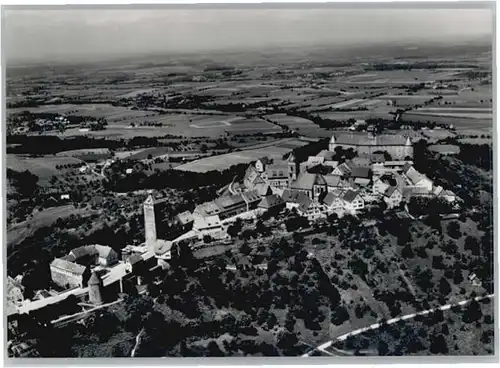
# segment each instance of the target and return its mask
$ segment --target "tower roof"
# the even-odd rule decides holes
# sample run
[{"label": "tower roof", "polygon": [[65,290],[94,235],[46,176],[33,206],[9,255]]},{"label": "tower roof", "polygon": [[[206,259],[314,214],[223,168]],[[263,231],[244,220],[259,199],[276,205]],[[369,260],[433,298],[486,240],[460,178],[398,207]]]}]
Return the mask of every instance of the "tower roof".
[{"label": "tower roof", "polygon": [[100,285],[102,284],[102,280],[100,278],[97,274],[96,272],[93,272],[88,282],[88,285]]}]

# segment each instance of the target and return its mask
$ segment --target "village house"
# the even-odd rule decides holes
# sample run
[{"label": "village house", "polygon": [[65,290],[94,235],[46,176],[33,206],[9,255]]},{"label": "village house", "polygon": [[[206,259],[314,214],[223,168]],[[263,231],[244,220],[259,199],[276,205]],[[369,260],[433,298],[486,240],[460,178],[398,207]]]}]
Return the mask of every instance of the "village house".
[{"label": "village house", "polygon": [[312,174],[307,172],[300,174],[296,181],[292,182],[290,186],[291,189],[297,191],[304,192],[309,198],[314,199],[318,198],[321,194],[327,192],[327,184],[323,176],[319,174]]},{"label": "village house", "polygon": [[352,168],[348,163],[344,162],[336,167],[331,174],[332,175],[334,175],[346,177],[350,176],[351,172],[352,172]]},{"label": "village house", "polygon": [[322,203],[323,203],[328,213],[331,213],[343,209],[343,202],[341,198],[340,197],[342,193],[342,191],[338,190],[333,190],[328,193],[323,199]]},{"label": "village house", "polygon": [[265,197],[260,201],[257,207],[257,211],[260,213],[263,213],[267,211],[278,212],[282,210],[286,207],[286,203],[285,202],[279,195],[273,194]]},{"label": "village house", "polygon": [[357,191],[351,190],[347,190],[342,194],[341,198],[343,202],[343,206],[345,210],[349,212],[354,214],[358,211],[364,208],[365,204],[363,199]]},{"label": "village house", "polygon": [[109,246],[97,245],[92,245],[82,246],[74,249],[67,255],[63,257],[54,259],[50,265],[51,276],[53,281],[58,285],[62,287],[82,287],[86,285],[92,269],[97,266],[104,267],[110,267],[116,264],[119,259],[119,255]]},{"label": "village house", "polygon": [[289,172],[289,165],[285,162],[281,162],[277,163],[274,163],[267,166],[262,179],[266,180],[271,188],[278,188],[283,189],[289,186],[290,182],[291,182]]},{"label": "village house", "polygon": [[314,221],[318,219],[326,216],[323,211],[321,204],[314,199],[305,196],[303,196],[298,204],[297,210],[298,214],[305,217],[310,221]]},{"label": "village house", "polygon": [[388,205],[386,206],[391,209],[396,207],[399,206],[403,198],[402,192],[395,186],[389,186],[385,191],[383,197],[384,202]]},{"label": "village house", "polygon": [[350,177],[354,179],[354,183],[359,186],[364,187],[368,187],[371,181],[372,174],[370,168],[366,167],[354,167],[351,172]]},{"label": "village house", "polygon": [[255,169],[256,169],[258,173],[262,173],[266,170],[266,166],[271,163],[271,162],[270,158],[266,157],[262,157],[255,162]]},{"label": "village house", "polygon": [[301,202],[303,198],[308,197],[306,193],[299,191],[292,190],[286,189],[283,193],[282,197],[286,204],[286,209],[291,210],[298,207]]},{"label": "village house", "polygon": [[403,174],[407,181],[407,185],[413,187],[424,188],[428,191],[431,192],[433,188],[433,182],[423,174],[417,171],[414,167],[408,164],[403,167]]}]

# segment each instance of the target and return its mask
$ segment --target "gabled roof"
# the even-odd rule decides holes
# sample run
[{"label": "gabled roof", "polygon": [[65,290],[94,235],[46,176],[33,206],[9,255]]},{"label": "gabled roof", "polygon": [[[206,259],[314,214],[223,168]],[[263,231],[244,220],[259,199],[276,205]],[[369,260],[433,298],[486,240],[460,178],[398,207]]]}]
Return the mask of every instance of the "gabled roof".
[{"label": "gabled roof", "polygon": [[325,174],[324,179],[328,187],[340,187],[342,183],[343,180],[342,180],[341,176],[335,175],[326,175]]},{"label": "gabled roof", "polygon": [[357,191],[349,190],[348,190],[343,194],[342,199],[347,202],[351,202],[355,200],[358,196],[359,195]]},{"label": "gabled roof", "polygon": [[420,173],[416,170],[414,168],[410,168],[405,174],[407,177],[411,182],[414,185],[424,180],[428,179],[426,176]]},{"label": "gabled roof", "polygon": [[369,179],[370,177],[370,168],[366,167],[354,167],[352,170],[350,175],[353,177],[358,178],[362,178]]},{"label": "gabled roof", "polygon": [[283,200],[288,203],[299,203],[302,199],[303,197],[307,197],[307,196],[304,192],[293,190],[285,189],[282,195]]},{"label": "gabled roof", "polygon": [[340,174],[345,176],[350,174],[352,170],[352,169],[347,163],[343,163],[339,165],[338,165],[336,169],[334,170],[338,170],[342,173]]},{"label": "gabled roof", "polygon": [[96,248],[90,245],[86,245],[88,246],[82,246],[72,249],[70,253],[75,259],[76,260],[83,257],[88,256],[95,255],[97,252]]},{"label": "gabled roof", "polygon": [[298,210],[302,212],[306,212],[313,203],[313,199],[312,201],[308,196],[305,196],[301,198],[299,203]]},{"label": "gabled roof", "polygon": [[99,255],[99,257],[106,258],[111,254],[116,253],[112,248],[108,246],[98,245],[94,245],[94,246]]},{"label": "gabled roof", "polygon": [[314,185],[326,185],[326,182],[322,175],[318,174],[312,174],[307,172],[300,174],[296,181],[293,182],[290,187],[293,189],[310,190],[312,190]]},{"label": "gabled roof", "polygon": [[86,267],[83,266],[75,263],[63,260],[64,259],[55,258],[51,263],[51,268],[54,268],[69,272],[74,274],[81,275],[85,272],[86,268]]},{"label": "gabled roof", "polygon": [[266,174],[269,180],[276,179],[284,178],[287,179],[288,177],[288,164],[284,162],[282,163],[277,163],[271,164],[266,167]]},{"label": "gabled roof", "polygon": [[243,203],[244,201],[243,197],[240,195],[230,195],[226,196],[220,197],[214,200],[217,206],[218,205],[221,210],[226,210],[224,209],[230,208],[239,204]]},{"label": "gabled roof", "polygon": [[335,201],[339,199],[342,193],[343,192],[337,191],[331,191],[333,192],[329,192],[323,199],[323,203],[328,206],[331,206]]},{"label": "gabled roof", "polygon": [[284,204],[284,200],[279,196],[275,194],[273,194],[262,198],[262,199],[258,206],[260,208],[268,209],[271,208]]},{"label": "gabled roof", "polygon": [[388,197],[388,198],[392,196],[394,192],[398,191],[397,187],[395,186],[391,186],[389,187],[388,187],[384,193],[384,196]]},{"label": "gabled roof", "polygon": [[270,189],[270,188],[269,184],[263,182],[255,185],[255,189],[260,196],[264,196],[267,195]]},{"label": "gabled roof", "polygon": [[254,190],[250,191],[244,192],[241,194],[243,200],[246,202],[251,203],[258,201],[260,201],[261,197],[261,195],[259,194],[258,190]]}]

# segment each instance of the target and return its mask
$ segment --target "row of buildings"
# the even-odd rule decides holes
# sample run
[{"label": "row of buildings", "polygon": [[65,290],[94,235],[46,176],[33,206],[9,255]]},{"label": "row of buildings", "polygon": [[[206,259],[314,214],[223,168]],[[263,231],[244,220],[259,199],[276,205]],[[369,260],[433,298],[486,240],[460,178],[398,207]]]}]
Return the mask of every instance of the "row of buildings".
[{"label": "row of buildings", "polygon": [[[389,208],[393,208],[415,196],[440,197],[450,201],[456,200],[456,196],[451,192],[435,185],[430,179],[416,170],[412,165],[413,147],[410,138],[397,135],[381,135],[349,133],[332,137],[329,143],[329,150],[324,150],[302,163],[297,163],[293,153],[281,159],[261,158],[248,167],[242,182],[232,182],[225,189],[221,196],[211,201],[197,205],[192,213],[187,211],[177,215],[177,220],[185,233],[170,241],[158,239],[156,226],[161,226],[157,218],[161,201],[156,200],[150,195],[144,204],[144,219],[146,226],[146,246],[154,252],[158,258],[169,257],[172,244],[179,239],[195,238],[200,239],[207,235],[217,238],[225,237],[227,226],[237,218],[252,218],[266,211],[288,208],[312,220],[324,217],[334,212],[341,216],[346,213],[356,214],[370,204],[384,201]],[[342,150],[353,149],[359,156],[343,162],[336,159],[339,146]]]}]

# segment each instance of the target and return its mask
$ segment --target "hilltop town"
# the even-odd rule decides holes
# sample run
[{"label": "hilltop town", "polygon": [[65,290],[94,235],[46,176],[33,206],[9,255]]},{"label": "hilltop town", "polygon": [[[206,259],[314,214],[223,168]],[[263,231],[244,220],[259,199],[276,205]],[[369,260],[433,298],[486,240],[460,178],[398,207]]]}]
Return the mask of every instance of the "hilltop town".
[{"label": "hilltop town", "polygon": [[249,60],[247,55],[180,56],[174,60],[124,65],[85,65],[83,71],[56,65],[58,78],[39,66],[7,70],[7,301],[8,353],[11,357],[294,356],[422,355],[493,355],[493,210],[491,49],[478,45],[452,47],[357,49],[335,57],[330,51],[311,50],[307,55],[281,54]]}]

